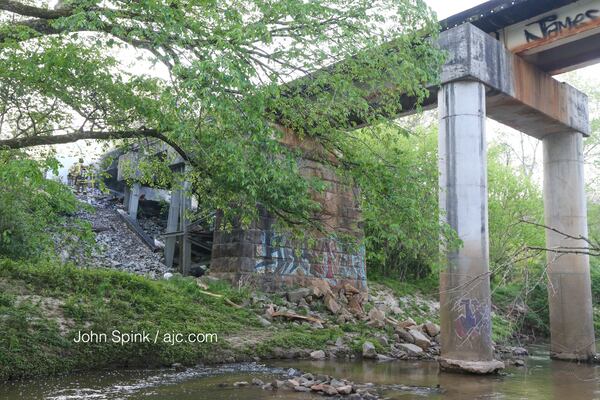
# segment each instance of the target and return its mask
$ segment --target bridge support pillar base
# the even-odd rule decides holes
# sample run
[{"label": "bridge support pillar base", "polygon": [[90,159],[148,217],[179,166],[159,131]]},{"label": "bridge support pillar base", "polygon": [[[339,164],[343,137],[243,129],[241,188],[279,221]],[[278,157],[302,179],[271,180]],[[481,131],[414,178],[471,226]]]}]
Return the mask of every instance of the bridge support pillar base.
[{"label": "bridge support pillar base", "polygon": [[442,358],[441,358],[439,360],[440,370],[446,372],[452,372],[483,375],[490,374],[494,374],[504,369],[505,365],[502,361],[495,360],[487,361],[470,361]]}]

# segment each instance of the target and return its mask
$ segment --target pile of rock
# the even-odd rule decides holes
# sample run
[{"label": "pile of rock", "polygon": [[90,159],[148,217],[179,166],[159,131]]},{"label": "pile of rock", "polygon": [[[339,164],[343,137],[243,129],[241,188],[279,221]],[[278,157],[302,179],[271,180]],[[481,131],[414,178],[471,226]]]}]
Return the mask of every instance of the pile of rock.
[{"label": "pile of rock", "polygon": [[[320,329],[327,325],[337,325],[361,321],[381,331],[378,333],[374,332],[372,341],[360,343],[361,338],[350,332],[330,343],[324,348],[303,353],[316,361],[330,358],[349,358],[360,357],[382,361],[397,359],[432,359],[440,353],[439,343],[440,329],[438,325],[429,321],[418,325],[411,317],[400,321],[396,319],[397,314],[390,310],[390,316],[373,302],[367,303],[362,298],[366,295],[349,285],[333,290],[326,281],[315,281],[312,286],[290,290],[278,299],[272,301],[270,297],[262,294],[253,294],[250,301],[252,305],[264,310],[264,314],[258,317],[262,325],[268,327],[275,319],[291,321],[296,324],[309,324],[314,329]],[[274,349],[272,357],[281,358],[295,358],[299,356],[298,349]],[[362,345],[362,354],[353,352],[357,345]],[[363,304],[368,304],[371,308],[367,315],[364,311]],[[382,344],[376,347],[373,342]]]},{"label": "pile of rock", "polygon": [[364,314],[363,305],[367,299],[365,293],[359,291],[358,289],[347,283],[340,287],[332,288],[326,281],[316,279],[312,280],[309,287],[300,288],[286,292],[286,297],[288,301],[301,307],[306,307],[316,302],[321,301],[330,313],[335,315],[339,315],[341,319],[350,320],[354,318],[361,318]]},{"label": "pile of rock", "polygon": [[74,216],[90,223],[95,234],[96,244],[95,248],[91,249],[91,254],[88,254],[82,246],[63,247],[60,252],[64,262],[69,261],[81,266],[109,268],[146,275],[152,278],[160,278],[166,273],[172,271],[161,261],[161,254],[152,252],[126,224],[117,213],[117,201],[110,196],[102,195],[93,197],[87,197],[86,202],[93,207],[93,211],[82,210]]},{"label": "pile of rock", "polygon": [[[375,400],[380,398],[375,390],[374,385],[370,383],[364,384],[359,384],[343,379],[336,379],[328,375],[307,373],[299,376],[283,380],[277,380],[267,383],[257,378],[252,379],[252,384],[260,387],[264,390],[286,390],[298,392],[310,392],[326,396],[342,396],[349,399],[356,400]],[[237,382],[233,385],[237,387],[250,385],[248,382]]]}]

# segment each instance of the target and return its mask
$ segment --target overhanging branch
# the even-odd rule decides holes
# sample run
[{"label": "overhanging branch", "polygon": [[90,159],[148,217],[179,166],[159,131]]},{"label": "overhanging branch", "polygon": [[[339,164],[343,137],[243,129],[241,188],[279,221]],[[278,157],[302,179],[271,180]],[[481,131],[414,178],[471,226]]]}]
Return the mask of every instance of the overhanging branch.
[{"label": "overhanging branch", "polygon": [[68,16],[72,14],[72,10],[67,8],[53,10],[45,8],[36,7],[24,4],[23,3],[11,0],[0,0],[0,10],[8,11],[19,15],[44,19],[56,19],[62,17]]},{"label": "overhanging branch", "polygon": [[0,140],[0,148],[14,149],[18,149],[37,146],[63,144],[75,142],[81,140],[88,140],[92,139],[99,140],[108,140],[151,137],[158,139],[164,142],[170,146],[182,157],[184,161],[192,163],[192,161],[186,152],[176,143],[162,133],[154,129],[141,129],[139,130],[107,131],[79,131],[67,134],[48,136],[34,136],[22,137]]}]

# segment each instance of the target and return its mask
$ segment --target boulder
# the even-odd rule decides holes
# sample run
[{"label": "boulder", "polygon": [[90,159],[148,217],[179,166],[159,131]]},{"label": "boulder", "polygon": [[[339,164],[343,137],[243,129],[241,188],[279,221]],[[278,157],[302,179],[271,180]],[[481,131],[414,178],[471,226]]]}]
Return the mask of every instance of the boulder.
[{"label": "boulder", "polygon": [[304,299],[308,296],[311,295],[312,291],[310,288],[300,288],[292,291],[288,291],[286,294],[287,299],[292,303],[297,303]]},{"label": "boulder", "polygon": [[362,354],[363,358],[371,359],[375,359],[377,357],[377,353],[375,347],[372,342],[366,341],[363,343],[362,350]]},{"label": "boulder", "polygon": [[260,316],[257,316],[258,319],[260,324],[264,327],[267,327],[271,325],[271,322],[267,320],[267,319]]},{"label": "boulder", "polygon": [[321,391],[327,395],[330,396],[334,396],[338,394],[338,390],[330,385],[324,384]]},{"label": "boulder", "polygon": [[403,328],[397,327],[395,331],[396,331],[396,333],[402,341],[409,343],[414,343],[415,341],[413,337],[407,330]]},{"label": "boulder", "polygon": [[529,354],[527,350],[525,348],[521,347],[515,347],[513,348],[512,349],[512,354],[516,356],[526,356]]},{"label": "boulder", "polygon": [[524,367],[526,364],[524,360],[520,359],[515,359],[513,362],[514,365],[518,367]]},{"label": "boulder", "polygon": [[299,382],[297,380],[293,379],[289,379],[285,381],[284,386],[289,388],[293,389],[298,386],[300,386]]},{"label": "boulder", "polygon": [[302,378],[308,381],[314,381],[315,379],[314,375],[310,373],[306,373],[306,374],[301,375]]},{"label": "boulder", "polygon": [[337,387],[336,389],[338,393],[343,395],[347,395],[351,394],[353,389],[351,385],[345,385],[343,386]]},{"label": "boulder", "polygon": [[504,368],[505,366],[503,362],[495,360],[489,361],[468,361],[439,358],[439,363],[441,370],[448,371],[453,371],[466,372],[476,374],[489,374],[496,373]]},{"label": "boulder", "polygon": [[257,378],[253,378],[252,380],[252,384],[256,386],[263,386],[265,385],[263,381]]},{"label": "boulder", "polygon": [[376,336],[377,341],[384,347],[389,345],[388,338],[386,336],[382,335],[377,335],[379,336]]},{"label": "boulder", "polygon": [[379,354],[377,356],[377,360],[381,362],[393,361],[393,358],[385,355]]},{"label": "boulder", "polygon": [[414,338],[414,343],[418,346],[424,350],[426,350],[431,346],[431,342],[429,338],[427,338],[425,334],[416,329],[413,329],[409,330],[410,335]]},{"label": "boulder", "polygon": [[424,324],[424,329],[427,334],[432,338],[437,336],[440,332],[440,328],[437,324],[430,322],[428,322]]},{"label": "boulder", "polygon": [[281,380],[276,380],[271,383],[272,387],[276,389],[279,389],[284,387],[285,382]]},{"label": "boulder", "polygon": [[326,307],[334,314],[340,313],[341,307],[334,298],[334,296],[332,295],[326,295],[325,298],[324,302]]},{"label": "boulder", "polygon": [[416,322],[411,318],[409,318],[405,320],[398,323],[398,326],[402,328],[408,328],[416,325]]},{"label": "boulder", "polygon": [[346,294],[348,301],[347,309],[355,316],[360,316],[364,315],[363,302],[364,304],[364,296],[359,293],[348,295],[347,291]]},{"label": "boulder", "polygon": [[328,295],[333,297],[333,293],[329,284],[325,281],[318,279],[315,279],[311,280],[311,287],[312,295],[317,298],[320,298]]},{"label": "boulder", "polygon": [[422,354],[423,352],[422,348],[414,344],[408,343],[402,343],[397,345],[397,348],[402,351],[406,353],[410,356],[417,356]]},{"label": "boulder", "polygon": [[372,326],[377,328],[381,328],[385,327],[386,321],[385,313],[382,311],[376,308],[372,308],[369,312],[368,316],[369,320],[368,324]]},{"label": "boulder", "polygon": [[311,359],[316,360],[324,360],[326,357],[326,355],[324,351],[322,350],[318,350],[310,353],[310,355]]},{"label": "boulder", "polygon": [[347,283],[345,283],[343,287],[346,294],[359,294],[360,292],[358,289],[351,285]]},{"label": "boulder", "polygon": [[346,383],[337,379],[333,378],[332,378],[330,382],[328,383],[332,386],[337,389],[337,388],[345,385]]}]

